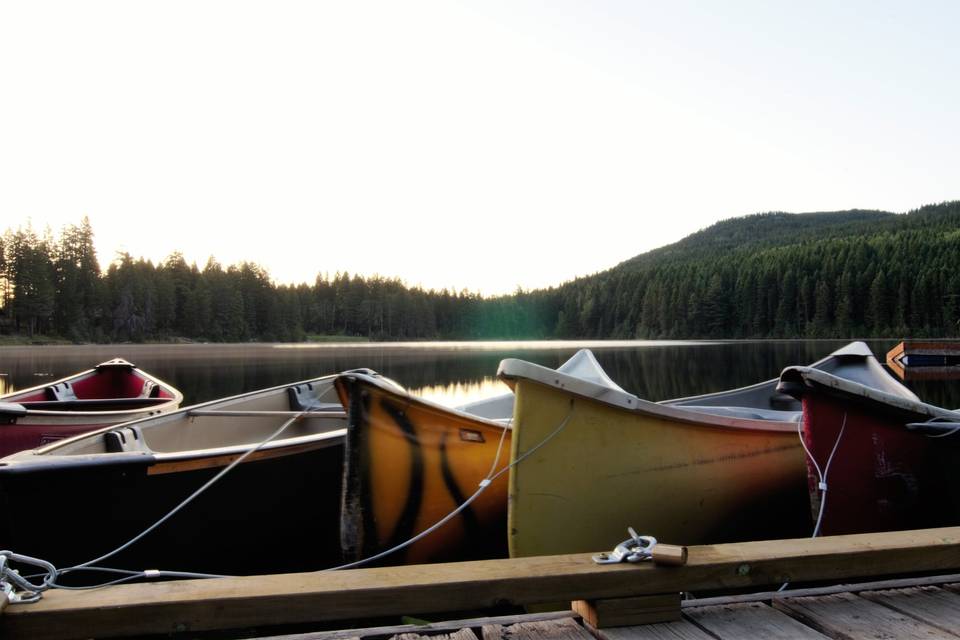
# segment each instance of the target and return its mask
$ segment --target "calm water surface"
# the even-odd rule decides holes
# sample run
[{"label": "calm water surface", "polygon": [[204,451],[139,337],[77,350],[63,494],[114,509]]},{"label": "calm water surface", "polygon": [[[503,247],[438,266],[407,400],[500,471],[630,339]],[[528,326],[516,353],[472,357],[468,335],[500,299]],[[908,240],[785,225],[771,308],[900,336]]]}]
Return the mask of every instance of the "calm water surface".
[{"label": "calm water surface", "polygon": [[[847,341],[785,341],[701,341],[482,342],[335,344],[151,345],[107,345],[0,347],[0,394],[48,382],[120,356],[176,386],[185,394],[184,405],[311,378],[352,368],[367,367],[391,377],[418,394],[451,406],[508,391],[494,376],[501,358],[516,357],[555,368],[581,348],[590,348],[612,379],[631,392],[653,401],[739,387],[777,376],[784,366],[811,363],[843,345]],[[950,408],[960,407],[960,381],[927,381],[907,383],[924,401]],[[868,342],[881,361],[896,340]]]}]

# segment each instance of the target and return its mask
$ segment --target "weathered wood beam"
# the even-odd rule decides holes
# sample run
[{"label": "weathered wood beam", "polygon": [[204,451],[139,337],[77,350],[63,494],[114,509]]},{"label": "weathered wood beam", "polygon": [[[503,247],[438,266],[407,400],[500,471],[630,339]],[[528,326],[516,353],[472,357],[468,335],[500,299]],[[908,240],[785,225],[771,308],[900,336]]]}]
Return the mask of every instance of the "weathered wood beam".
[{"label": "weathered wood beam", "polygon": [[7,638],[48,638],[103,637],[250,627],[271,623],[295,623],[477,609],[503,603],[526,604],[587,599],[622,598],[663,593],[776,585],[786,581],[828,580],[960,569],[960,526],[938,529],[689,547],[688,563],[681,567],[659,567],[649,564],[596,565],[588,554],[293,574],[135,584],[83,592],[51,591],[38,604],[9,606],[0,620],[0,636]]},{"label": "weathered wood beam", "polygon": [[620,627],[680,621],[681,615],[680,592],[623,598],[588,600],[577,600],[572,603],[572,608],[591,626],[598,629],[614,627]]}]

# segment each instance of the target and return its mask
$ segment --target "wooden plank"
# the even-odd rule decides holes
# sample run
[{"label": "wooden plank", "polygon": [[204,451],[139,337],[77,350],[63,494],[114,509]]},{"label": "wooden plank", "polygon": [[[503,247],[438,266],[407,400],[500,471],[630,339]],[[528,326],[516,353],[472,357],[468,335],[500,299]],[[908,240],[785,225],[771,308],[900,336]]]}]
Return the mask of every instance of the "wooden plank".
[{"label": "wooden plank", "polygon": [[500,625],[485,625],[482,629],[482,640],[595,640],[591,633],[571,618],[558,620],[520,623],[508,626]]},{"label": "wooden plank", "polygon": [[40,603],[8,609],[0,620],[0,634],[7,638],[73,638],[79,635],[103,637],[253,627],[279,619],[291,624],[329,620],[477,609],[505,603],[521,604],[625,597],[707,589],[741,588],[782,583],[787,580],[830,580],[900,573],[960,569],[960,527],[691,547],[685,567],[656,567],[652,563],[596,565],[588,554],[362,569],[338,572],[324,572],[122,585],[91,591],[50,591]]},{"label": "wooden plank", "polygon": [[312,632],[259,638],[259,640],[352,640],[355,636],[369,640],[386,639],[402,633],[413,633],[426,634],[455,631],[464,628],[479,629],[486,625],[497,625],[506,626],[526,622],[537,622],[577,617],[575,612],[569,611],[553,611],[541,613],[475,618],[443,621],[417,625],[413,624],[355,629]]},{"label": "wooden plank", "polygon": [[680,593],[671,593],[615,599],[585,600],[577,600],[572,603],[573,610],[580,614],[583,619],[595,628],[607,628],[679,621],[681,617]]},{"label": "wooden plank", "polygon": [[872,591],[861,593],[860,596],[871,601],[878,603],[933,626],[937,627],[948,633],[955,634],[960,628],[960,595],[937,587],[916,587],[912,588],[883,591]]},{"label": "wooden plank", "polygon": [[730,596],[719,596],[707,598],[695,598],[683,600],[681,604],[682,608],[754,602],[769,602],[778,598],[820,595],[829,595],[848,592],[856,593],[864,591],[872,591],[884,589],[895,589],[935,585],[947,588],[952,588],[948,583],[960,580],[960,574],[951,574],[910,578],[905,578],[859,583],[844,583],[833,585],[800,589],[791,589],[783,591],[769,591]]},{"label": "wooden plank", "polygon": [[466,628],[447,634],[443,634],[431,636],[420,635],[415,633],[406,633],[393,636],[392,640],[479,640],[470,628]]},{"label": "wooden plank", "polygon": [[744,638],[763,638],[767,640],[827,640],[826,636],[810,628],[793,618],[765,604],[759,603],[748,603],[744,604],[720,605],[692,608],[685,611],[683,615],[720,640],[738,640]]},{"label": "wooden plank", "polygon": [[849,640],[925,640],[948,637],[942,630],[886,607],[853,594],[835,594],[837,595],[793,598],[773,601],[774,607],[796,618],[805,624],[831,637],[837,637]]},{"label": "wooden plank", "polygon": [[684,620],[678,622],[654,624],[630,627],[624,627],[596,630],[597,637],[601,640],[716,640],[715,636],[709,634],[691,622]]}]

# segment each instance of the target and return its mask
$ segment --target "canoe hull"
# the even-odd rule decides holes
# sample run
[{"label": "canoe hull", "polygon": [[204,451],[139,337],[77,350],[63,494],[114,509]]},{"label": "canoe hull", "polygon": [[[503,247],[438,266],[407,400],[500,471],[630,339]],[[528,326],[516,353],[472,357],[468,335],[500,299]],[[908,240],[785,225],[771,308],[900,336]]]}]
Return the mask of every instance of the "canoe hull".
[{"label": "canoe hull", "polygon": [[[835,445],[836,451],[827,475],[828,488],[821,528],[822,535],[834,535],[951,526],[960,522],[960,498],[956,494],[955,471],[960,460],[960,451],[950,439],[931,438],[904,427],[912,418],[898,409],[863,399],[847,398],[812,389],[803,396],[805,442],[822,471]],[[821,494],[818,488],[819,478],[813,463],[808,458],[807,463],[811,509],[814,517],[820,512]],[[925,417],[913,415],[912,420],[923,421]]]},{"label": "canoe hull", "polygon": [[626,537],[628,525],[661,541],[678,544],[695,544],[784,537],[801,537],[810,534],[803,456],[797,432],[782,428],[767,431],[696,424],[628,410],[568,393],[562,389],[521,378],[514,381],[516,399],[511,460],[517,460],[567,422],[557,434],[512,470],[509,491],[510,554],[514,557],[597,551],[611,548]]},{"label": "canoe hull", "polygon": [[[125,552],[103,562],[103,566],[136,569],[150,568],[241,575],[317,570],[340,563],[338,539],[339,496],[343,450],[341,441],[242,463],[169,521]],[[0,501],[9,517],[0,518],[0,547],[46,559],[61,567],[85,562],[111,550],[143,530],[221,470],[224,464],[201,464],[203,459],[159,462],[149,456],[124,455],[94,464],[47,465],[27,472],[0,468]],[[104,577],[82,574],[79,581],[100,582]]]},{"label": "canoe hull", "polygon": [[[504,428],[496,423],[439,407],[399,391],[393,391],[365,380],[360,376],[341,376],[336,383],[348,413],[341,532],[341,543],[347,559],[366,558],[404,542],[435,524],[470,498],[494,465]],[[506,473],[457,516],[435,532],[385,559],[385,564],[414,563],[499,557],[506,556]],[[509,445],[509,430],[501,452],[499,467],[505,466]]]}]

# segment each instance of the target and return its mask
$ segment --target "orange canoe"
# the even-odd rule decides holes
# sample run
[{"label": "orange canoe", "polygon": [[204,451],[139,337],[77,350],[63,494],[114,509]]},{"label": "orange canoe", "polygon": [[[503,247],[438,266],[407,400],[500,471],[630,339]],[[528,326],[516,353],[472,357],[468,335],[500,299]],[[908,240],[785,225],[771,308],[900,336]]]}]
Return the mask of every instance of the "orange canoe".
[{"label": "orange canoe", "polygon": [[[506,421],[499,422],[442,406],[417,397],[379,376],[354,373],[341,375],[335,383],[343,405],[348,409],[341,530],[341,545],[347,560],[366,558],[410,540],[454,511],[476,492],[482,480],[508,463],[510,444],[509,428]],[[506,516],[507,474],[503,474],[455,517],[434,532],[390,556],[388,563],[414,563],[507,556]]]}]

